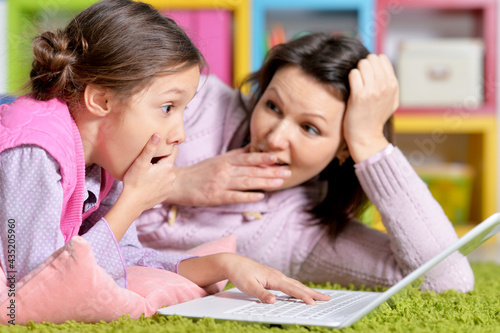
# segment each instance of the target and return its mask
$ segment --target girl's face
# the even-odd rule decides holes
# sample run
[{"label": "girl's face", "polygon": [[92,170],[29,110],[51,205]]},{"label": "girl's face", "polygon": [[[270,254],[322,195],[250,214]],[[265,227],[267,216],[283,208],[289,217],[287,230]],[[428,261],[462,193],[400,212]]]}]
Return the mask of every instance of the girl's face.
[{"label": "girl's face", "polygon": [[285,180],[283,184],[279,189],[289,188],[300,184],[312,178],[321,172],[334,158],[341,142],[342,136],[342,122],[345,104],[332,87],[321,83],[298,67],[290,65],[281,68],[276,72],[264,93],[258,102],[252,114],[250,127],[251,133],[251,152],[271,152],[276,154],[280,165],[285,165],[292,173],[291,177]]},{"label": "girl's face", "polygon": [[117,98],[110,98],[109,103],[113,112],[106,117],[106,121],[101,127],[99,137],[99,164],[118,180],[122,180],[125,173],[139,155],[150,138],[156,133],[160,135],[161,139],[159,148],[155,157],[167,157],[176,151],[176,146],[185,140],[185,136],[183,120],[183,112],[187,104],[195,96],[200,76],[199,68],[195,66],[189,68],[154,78],[151,85],[139,92],[133,95],[129,102],[123,103]]}]

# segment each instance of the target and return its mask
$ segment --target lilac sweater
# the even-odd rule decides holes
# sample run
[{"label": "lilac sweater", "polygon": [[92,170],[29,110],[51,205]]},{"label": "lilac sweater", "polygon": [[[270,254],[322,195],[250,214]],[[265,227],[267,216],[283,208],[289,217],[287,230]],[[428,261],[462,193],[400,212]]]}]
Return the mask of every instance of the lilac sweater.
[{"label": "lilac sweater", "polygon": [[[395,148],[357,167],[356,174],[365,192],[381,214],[387,233],[379,232],[353,220],[334,241],[330,240],[322,227],[312,225],[311,217],[303,208],[313,205],[320,196],[320,185],[317,181],[286,190],[266,193],[265,199],[259,202],[244,204],[230,204],[213,207],[198,207],[174,206],[166,203],[144,213],[137,221],[140,242],[144,245],[169,253],[180,253],[189,248],[229,234],[235,234],[238,239],[238,252],[260,262],[276,268],[288,275],[301,280],[320,282],[329,281],[347,285],[387,286],[392,285],[457,239],[455,231],[439,205],[432,197],[425,184],[421,181],[399,149]],[[186,141],[180,147],[176,165],[185,167],[241,146],[245,135],[246,117],[238,103],[237,92],[228,87],[214,76],[201,80],[199,91],[185,112]],[[474,277],[467,259],[458,255],[449,258],[428,273],[423,288],[440,291],[452,288],[466,292],[473,288]],[[171,226],[166,222],[176,214],[175,223]]]}]

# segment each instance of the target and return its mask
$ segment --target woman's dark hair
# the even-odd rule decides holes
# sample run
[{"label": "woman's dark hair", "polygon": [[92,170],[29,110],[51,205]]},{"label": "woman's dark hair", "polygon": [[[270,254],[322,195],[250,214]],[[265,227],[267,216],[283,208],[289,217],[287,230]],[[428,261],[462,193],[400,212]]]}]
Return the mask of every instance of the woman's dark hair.
[{"label": "woman's dark hair", "polygon": [[173,20],[163,15],[149,4],[129,0],[103,0],[89,7],[76,16],[65,29],[45,32],[34,39],[33,44],[34,59],[30,76],[30,84],[33,97],[39,100],[48,100],[54,98],[61,98],[69,104],[78,101],[86,86],[90,83],[110,89],[125,101],[134,93],[147,86],[155,76],[197,65],[202,69],[205,63],[202,55],[185,33]]},{"label": "woman's dark hair", "polygon": [[[355,68],[360,60],[366,58],[369,52],[360,41],[354,38],[345,36],[335,36],[325,33],[312,33],[286,43],[275,46],[268,53],[262,67],[256,72],[247,77],[242,86],[249,84],[251,91],[250,102],[248,110],[252,110],[260,99],[274,75],[282,66],[291,65],[296,66],[322,83],[332,86],[340,95],[346,104],[350,94],[348,75],[351,70]],[[353,217],[359,217],[367,208],[368,200],[354,172],[354,162],[350,156],[345,162],[341,163],[335,157],[324,170],[320,173],[319,178],[327,182],[327,192],[322,201],[309,211],[319,220],[318,224],[325,225],[331,238],[337,235]],[[392,123],[392,118],[384,125],[384,134],[391,143],[393,134]]]}]

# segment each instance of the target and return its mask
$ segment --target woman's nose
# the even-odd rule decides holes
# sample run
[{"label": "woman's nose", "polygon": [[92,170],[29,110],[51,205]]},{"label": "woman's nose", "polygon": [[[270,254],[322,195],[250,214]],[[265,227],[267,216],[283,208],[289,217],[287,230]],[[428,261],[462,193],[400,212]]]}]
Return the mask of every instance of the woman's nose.
[{"label": "woman's nose", "polygon": [[290,135],[288,127],[284,121],[278,123],[272,128],[268,134],[267,139],[269,147],[274,150],[283,150],[289,147],[289,135]]}]

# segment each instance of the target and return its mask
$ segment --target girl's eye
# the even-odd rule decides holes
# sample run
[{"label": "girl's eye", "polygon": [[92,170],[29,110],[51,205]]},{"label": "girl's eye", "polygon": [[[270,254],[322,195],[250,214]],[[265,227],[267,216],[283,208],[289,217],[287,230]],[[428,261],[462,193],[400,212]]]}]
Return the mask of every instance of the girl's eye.
[{"label": "girl's eye", "polygon": [[168,114],[171,110],[173,107],[173,105],[169,104],[171,105],[167,105],[161,106],[162,111],[166,114]]},{"label": "girl's eye", "polygon": [[309,134],[314,135],[316,136],[321,134],[319,130],[319,129],[314,126],[310,125],[303,125],[303,128],[305,132]]},{"label": "girl's eye", "polygon": [[280,111],[278,107],[271,101],[267,100],[269,101],[266,101],[266,107],[273,111],[277,113],[280,113]]}]

